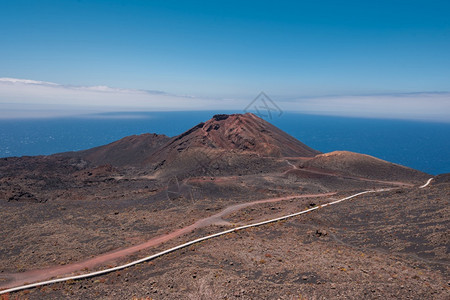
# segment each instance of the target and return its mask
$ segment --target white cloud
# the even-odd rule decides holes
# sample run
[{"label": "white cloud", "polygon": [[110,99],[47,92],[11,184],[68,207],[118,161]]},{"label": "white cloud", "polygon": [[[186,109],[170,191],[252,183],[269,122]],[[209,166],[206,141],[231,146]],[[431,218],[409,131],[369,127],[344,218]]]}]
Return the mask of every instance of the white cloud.
[{"label": "white cloud", "polygon": [[358,117],[379,118],[409,119],[445,122],[450,122],[450,93],[398,93],[400,94],[380,95],[349,96],[319,97],[321,98],[301,99],[285,103],[286,108],[290,110],[313,114],[344,116]]},{"label": "white cloud", "polygon": [[217,101],[210,99],[173,95],[158,91],[150,91],[112,88],[107,86],[68,86],[47,82],[7,78],[0,78],[0,118],[25,117],[48,117],[50,113],[56,116],[63,115],[76,115],[86,112],[135,111],[141,111],[145,110],[152,111],[179,110],[232,109],[239,106],[235,100]]},{"label": "white cloud", "polygon": [[[151,91],[113,88],[106,86],[68,86],[50,82],[9,78],[0,78],[0,118],[22,118],[43,117],[77,115],[93,113],[127,111],[214,110],[228,110],[243,111],[252,99],[212,99],[187,96],[174,95],[158,91]],[[415,119],[450,122],[450,93],[408,93],[402,94],[300,98],[287,101],[273,97],[274,101],[285,111],[295,111],[312,114],[380,118]]]},{"label": "white cloud", "polygon": [[40,81],[24,79],[8,78],[0,78],[0,83],[12,83],[12,84],[16,83],[26,84],[45,85],[50,85],[54,86],[58,85],[58,84],[50,82]]}]

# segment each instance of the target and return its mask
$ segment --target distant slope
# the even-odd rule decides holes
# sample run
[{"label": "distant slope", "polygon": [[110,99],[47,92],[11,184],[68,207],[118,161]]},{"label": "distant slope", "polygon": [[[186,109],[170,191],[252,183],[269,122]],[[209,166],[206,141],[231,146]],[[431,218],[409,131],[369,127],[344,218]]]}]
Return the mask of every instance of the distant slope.
[{"label": "distant slope", "polygon": [[164,135],[152,134],[148,134],[135,135],[126,137],[112,143],[86,150],[71,153],[71,156],[75,156],[80,157],[96,165],[109,164],[122,167],[125,166],[138,166],[142,165],[143,161],[154,154],[154,152],[166,143],[170,138]]},{"label": "distant slope", "polygon": [[417,180],[422,181],[430,177],[428,174],[403,166],[382,160],[368,155],[345,151],[336,151],[334,152],[322,154],[304,162],[302,167],[311,169],[332,171],[344,175],[361,177],[380,180]]}]

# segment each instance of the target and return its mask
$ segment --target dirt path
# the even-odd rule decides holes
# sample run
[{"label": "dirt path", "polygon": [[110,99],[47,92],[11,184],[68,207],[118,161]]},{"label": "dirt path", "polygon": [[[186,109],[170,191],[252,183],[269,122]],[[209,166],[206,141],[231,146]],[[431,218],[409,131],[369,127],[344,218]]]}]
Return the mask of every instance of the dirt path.
[{"label": "dirt path", "polygon": [[91,269],[99,265],[122,258],[148,248],[156,246],[194,230],[212,225],[223,225],[227,223],[221,218],[239,210],[253,205],[267,203],[289,200],[297,198],[322,197],[331,196],[337,193],[323,193],[321,194],[311,194],[288,196],[259,200],[246,203],[237,204],[230,206],[211,216],[201,219],[190,225],[167,234],[164,234],[153,238],[144,243],[107,253],[99,255],[90,259],[76,263],[61,266],[57,266],[43,269],[33,270],[20,273],[4,274],[0,274],[0,280],[5,282],[0,285],[0,289],[4,289],[22,285],[28,283],[45,280],[55,277],[70,274],[87,268]]}]

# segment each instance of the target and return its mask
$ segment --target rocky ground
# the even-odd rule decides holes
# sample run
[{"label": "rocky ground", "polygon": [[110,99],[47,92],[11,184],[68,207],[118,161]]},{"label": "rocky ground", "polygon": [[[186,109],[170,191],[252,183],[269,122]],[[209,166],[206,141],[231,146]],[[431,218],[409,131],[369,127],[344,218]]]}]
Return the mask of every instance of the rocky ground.
[{"label": "rocky ground", "polygon": [[[445,228],[439,239],[432,233],[441,231],[448,222],[449,215],[447,209],[439,203],[448,200],[449,186],[424,191],[386,192],[363,197],[322,209],[304,216],[260,227],[245,230],[201,243],[129,269],[90,279],[57,284],[18,293],[30,299],[92,298],[189,299],[252,299],[257,298],[296,299],[446,299],[450,297],[448,252],[441,249],[448,246],[448,232]],[[250,209],[233,214],[232,219],[245,219],[254,212],[256,218],[272,215],[273,205],[264,205],[254,210]],[[404,213],[409,227],[405,227],[398,212],[388,213],[389,209],[408,199],[416,202],[415,208]],[[429,206],[420,205],[420,199],[431,195],[441,200],[430,201]],[[220,228],[207,228],[182,239],[209,233]],[[384,223],[390,228],[389,233],[379,230],[379,226]],[[411,246],[412,242],[422,249],[418,252]],[[426,213],[434,221],[425,222]],[[379,213],[369,214],[375,206]],[[284,209],[281,204],[274,206],[280,210]],[[381,210],[386,213],[385,217],[380,217]],[[433,206],[440,207],[433,212]]]},{"label": "rocky ground", "polygon": [[[199,244],[144,264],[107,275],[79,281],[51,285],[17,293],[29,299],[92,298],[140,298],[169,299],[180,298],[203,299],[266,298],[297,299],[362,298],[447,299],[450,295],[449,278],[448,231],[449,215],[448,207],[450,185],[444,182],[422,189],[406,187],[387,192],[366,195],[292,219],[232,234]],[[225,195],[224,190],[230,191],[230,199],[217,198],[212,204],[196,198],[192,203],[182,195],[178,198],[166,198],[167,194],[150,193],[148,198],[108,201],[103,200],[53,201],[34,203],[16,201],[2,202],[2,237],[6,237],[1,247],[0,257],[3,273],[14,272],[73,262],[94,255],[140,243],[149,238],[192,223],[196,219],[210,215],[229,205],[231,197],[241,193],[240,188],[264,184],[269,190],[260,189],[260,194],[251,193],[234,199],[236,203],[278,195],[274,191],[280,180],[293,180],[281,175],[258,180],[254,177],[242,178],[237,186],[233,186],[233,178],[194,177],[188,184],[213,195]],[[363,186],[322,199],[312,198],[261,204],[240,210],[226,217],[231,223],[246,224],[279,216],[315,206],[369,187]],[[227,227],[210,226],[193,232],[152,249],[145,250],[122,261],[130,261],[197,237],[222,230]],[[317,185],[305,186],[306,191],[315,191]]]}]

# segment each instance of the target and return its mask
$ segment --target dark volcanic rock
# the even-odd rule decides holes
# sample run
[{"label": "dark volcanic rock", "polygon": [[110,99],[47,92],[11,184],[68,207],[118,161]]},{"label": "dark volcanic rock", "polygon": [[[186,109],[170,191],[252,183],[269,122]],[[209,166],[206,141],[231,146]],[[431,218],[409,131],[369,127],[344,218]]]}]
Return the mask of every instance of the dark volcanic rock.
[{"label": "dark volcanic rock", "polygon": [[46,201],[41,201],[37,199],[34,195],[28,192],[25,192],[21,191],[17,193],[16,193],[8,198],[8,201],[16,201],[35,202],[44,202]]},{"label": "dark volcanic rock", "polygon": [[216,114],[218,115],[214,115],[213,118],[214,120],[219,121],[227,119],[230,116],[226,114]]}]

